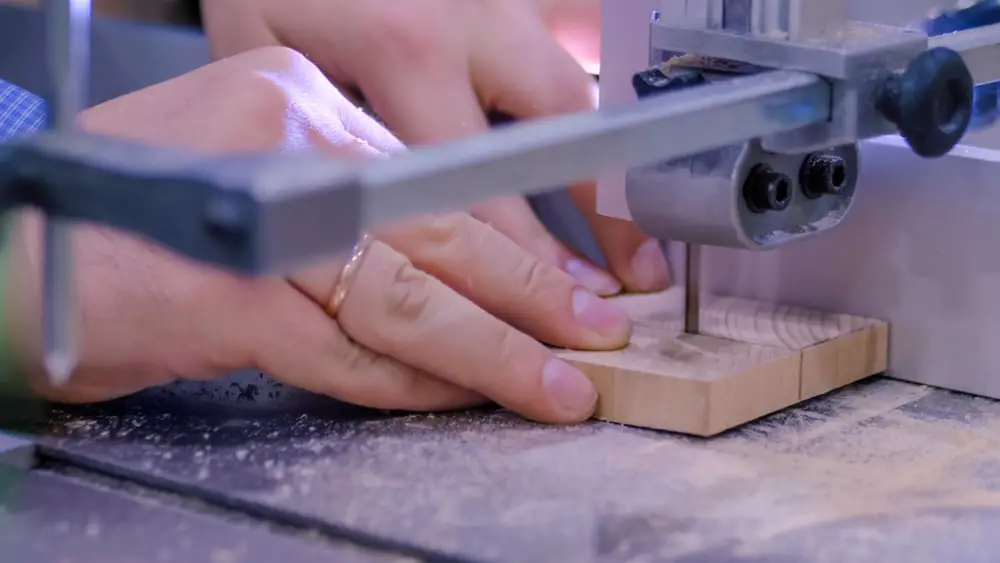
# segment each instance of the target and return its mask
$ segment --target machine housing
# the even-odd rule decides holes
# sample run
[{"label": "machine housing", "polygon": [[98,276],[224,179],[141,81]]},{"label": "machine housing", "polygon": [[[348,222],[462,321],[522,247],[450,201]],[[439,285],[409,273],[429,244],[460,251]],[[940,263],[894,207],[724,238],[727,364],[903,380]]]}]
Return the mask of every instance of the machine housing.
[{"label": "machine housing", "polygon": [[[961,145],[940,158],[919,158],[896,134],[860,142],[861,169],[851,209],[840,224],[822,235],[764,252],[710,245],[701,249],[701,289],[706,292],[801,305],[885,319],[891,323],[890,375],[904,380],[1000,399],[1000,375],[993,341],[1000,332],[1000,302],[994,297],[1000,287],[1000,255],[991,242],[1000,240],[1000,126],[968,134]],[[604,11],[601,105],[606,108],[627,105],[635,100],[629,77],[650,65],[650,14],[685,2],[634,0]],[[914,28],[935,9],[954,8],[954,2],[908,0],[894,3],[845,2],[848,18]],[[644,222],[630,211],[624,171],[601,178],[598,209],[606,215]],[[682,273],[685,266],[683,243],[666,243],[674,272]]]}]

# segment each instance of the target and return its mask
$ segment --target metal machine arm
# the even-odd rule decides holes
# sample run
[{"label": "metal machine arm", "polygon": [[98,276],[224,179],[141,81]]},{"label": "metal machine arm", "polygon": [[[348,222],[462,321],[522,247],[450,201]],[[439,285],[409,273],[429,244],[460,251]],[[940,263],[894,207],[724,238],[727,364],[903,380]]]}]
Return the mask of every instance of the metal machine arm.
[{"label": "metal machine arm", "polygon": [[[610,113],[594,112],[512,126],[475,139],[417,150],[386,161],[352,164],[318,154],[211,157],[166,150],[83,133],[47,132],[0,148],[3,206],[36,205],[55,215],[106,224],[142,234],[191,257],[249,273],[275,272],[350,248],[358,231],[414,215],[459,209],[503,195],[531,193],[590,177],[608,168],[629,166],[705,150],[766,134],[788,131],[829,119],[829,87],[818,77],[796,72],[775,72],[737,79],[734,84],[710,86],[660,99],[643,100],[625,111]],[[683,138],[663,131],[693,131]]]},{"label": "metal machine arm", "polygon": [[[535,192],[596,175],[602,171],[680,158],[752,139],[770,140],[787,133],[799,134],[810,125],[826,127],[846,109],[830,102],[835,86],[818,75],[793,70],[764,72],[645,99],[625,109],[572,115],[513,125],[477,138],[415,150],[387,161],[351,164],[323,155],[275,155],[238,159],[188,154],[75,132],[53,131],[0,147],[0,197],[5,209],[25,204],[36,205],[53,215],[129,229],[190,256],[251,273],[274,271],[350,248],[358,231],[411,215],[460,208],[503,195]],[[169,211],[192,217],[206,217],[206,203],[217,198],[242,199],[248,207],[245,215],[258,218],[241,243],[231,242],[225,258],[213,250],[201,250],[187,236],[168,232],[181,221],[152,219]],[[331,212],[335,200],[339,213],[325,216],[307,249],[264,244],[266,238],[287,227],[266,212],[293,200]],[[941,38],[934,43],[966,50],[973,74],[984,82],[1000,74],[1000,29],[999,25]],[[266,227],[274,229],[270,235],[251,231]],[[357,192],[357,197],[340,196],[339,192]],[[275,248],[266,254],[258,245]],[[335,226],[347,222],[347,230]]]},{"label": "metal machine arm", "polygon": [[[828,0],[672,0],[680,8],[652,20],[652,65],[669,91],[676,85],[674,71],[698,74],[697,85],[645,98],[624,109],[568,116],[515,125],[470,140],[420,149],[387,161],[351,164],[315,154],[263,155],[257,158],[213,158],[137,145],[60,128],[0,148],[0,212],[27,204],[41,208],[49,217],[98,222],[135,232],[191,257],[249,273],[274,272],[350,248],[360,231],[408,216],[465,207],[497,196],[528,193],[598,175],[605,170],[635,167],[642,179],[629,197],[654,212],[638,223],[653,235],[695,242],[764,248],[820,232],[838,223],[849,206],[857,173],[855,142],[864,138],[900,130],[920,155],[943,155],[960,140],[968,124],[973,82],[1000,78],[1000,25],[938,38],[932,44],[923,33],[819,17],[821,7],[838,5]],[[49,41],[57,45],[89,24],[89,1],[47,0],[46,9],[52,14]],[[789,205],[799,180],[781,170],[800,166],[818,151],[834,151],[815,167],[840,183]],[[702,167],[740,189],[700,189],[698,183],[664,183],[656,167],[680,162],[689,173]],[[69,272],[55,264],[46,268],[45,299],[67,313]],[[83,62],[70,51],[57,49],[59,77],[75,76]],[[52,357],[66,358],[65,339],[54,332],[46,340]],[[54,236],[46,262],[69,260]],[[75,81],[56,79],[57,100],[71,95]],[[48,325],[71,325],[49,314]],[[742,224],[733,227],[733,209],[742,214]]]}]

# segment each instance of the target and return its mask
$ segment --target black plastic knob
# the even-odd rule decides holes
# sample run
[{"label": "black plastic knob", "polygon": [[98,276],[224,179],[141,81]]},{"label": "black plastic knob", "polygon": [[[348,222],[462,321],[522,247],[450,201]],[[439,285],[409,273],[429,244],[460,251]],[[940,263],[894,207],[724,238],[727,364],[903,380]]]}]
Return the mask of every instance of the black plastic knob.
[{"label": "black plastic knob", "polygon": [[632,80],[633,88],[638,98],[643,98],[666,93],[706,83],[706,77],[698,70],[683,70],[666,72],[658,66],[635,74]]},{"label": "black plastic knob", "polygon": [[886,80],[876,102],[877,109],[890,121],[895,124],[912,149],[917,155],[928,158],[944,156],[961,141],[969,126],[973,112],[973,98],[974,80],[961,55],[950,49],[940,47],[926,51],[912,61],[903,73],[891,77]]}]

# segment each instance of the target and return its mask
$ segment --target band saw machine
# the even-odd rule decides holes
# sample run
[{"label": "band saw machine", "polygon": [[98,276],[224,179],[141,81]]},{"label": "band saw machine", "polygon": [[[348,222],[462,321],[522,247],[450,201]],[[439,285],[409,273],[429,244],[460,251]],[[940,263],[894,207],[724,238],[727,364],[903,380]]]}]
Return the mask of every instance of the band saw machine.
[{"label": "band saw machine", "polygon": [[[739,454],[729,431],[770,415],[794,418],[830,392],[877,374],[1000,399],[989,335],[1000,329],[992,296],[1000,269],[987,241],[1000,235],[1000,201],[987,192],[1000,176],[1000,141],[986,148],[967,143],[994,135],[1000,65],[1000,5],[992,1],[963,6],[908,27],[855,20],[849,2],[814,0],[624,0],[604,2],[599,111],[508,125],[473,139],[418,149],[386,161],[359,164],[314,154],[220,157],[170,150],[84,133],[73,126],[86,87],[90,2],[49,0],[45,3],[53,128],[0,147],[0,210],[34,206],[46,212],[44,280],[46,366],[56,384],[71,376],[74,360],[72,263],[66,226],[73,221],[97,222],[143,236],[187,257],[249,275],[269,275],[350,250],[361,232],[415,215],[450,211],[501,196],[536,194],[577,181],[599,177],[599,212],[632,222],[662,241],[680,284],[662,294],[616,297],[637,323],[630,347],[616,352],[558,351],[592,378],[600,393],[597,418],[628,425],[585,425],[576,429],[543,429],[498,413],[460,415],[464,430],[434,417],[389,418],[382,430],[290,412],[251,422],[235,416],[222,422],[178,415],[177,399],[161,412],[56,411],[50,433],[7,434],[0,460],[24,480],[24,490],[80,486],[58,480],[80,470],[212,504],[219,537],[239,537],[244,517],[323,534],[322,549],[305,537],[281,540],[338,560],[383,560],[340,544],[344,541],[396,556],[428,560],[662,560],[699,550],[658,544],[657,557],[590,545],[615,512],[594,500],[583,510],[557,493],[561,476],[531,465],[530,449],[595,439],[621,462],[659,440],[659,456],[730,463]],[[416,463],[433,475],[441,466],[468,467],[471,457],[454,458],[472,433],[483,440],[475,452],[491,490],[480,518],[465,500],[411,497],[413,481],[384,494],[404,458],[384,471],[370,464],[389,464],[379,445],[401,431],[412,439],[394,451],[438,450],[435,463]],[[552,533],[544,538],[497,516],[528,498],[550,498],[553,517],[538,525]],[[860,393],[900,407],[933,391],[885,380]],[[448,504],[492,531],[481,534],[421,511]],[[702,469],[674,469],[683,498],[702,507],[709,494],[691,483]],[[517,444],[519,466],[487,470],[513,432],[535,445]],[[545,489],[513,483],[509,506],[498,483],[528,470]],[[302,458],[320,434],[328,441],[310,452],[311,474],[292,472],[288,460]],[[669,434],[642,434],[632,426],[721,439],[697,445]],[[367,507],[399,504],[398,519],[374,517]],[[634,468],[657,494],[676,488]],[[814,414],[832,424],[846,402]],[[311,475],[334,471],[320,494]],[[232,561],[268,560],[245,551]],[[355,449],[350,441],[363,434],[366,447]],[[314,556],[288,547],[301,561]],[[741,560],[732,554],[707,560]]]}]

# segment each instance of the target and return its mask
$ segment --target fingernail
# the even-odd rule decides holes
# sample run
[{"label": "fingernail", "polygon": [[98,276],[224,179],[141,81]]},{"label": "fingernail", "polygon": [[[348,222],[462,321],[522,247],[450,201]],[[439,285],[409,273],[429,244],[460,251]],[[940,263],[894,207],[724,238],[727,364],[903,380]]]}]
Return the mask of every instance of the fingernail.
[{"label": "fingernail", "polygon": [[621,292],[621,285],[609,275],[601,271],[586,261],[577,259],[571,259],[566,264],[566,271],[578,281],[582,286],[599,295],[613,295]]},{"label": "fingernail", "polygon": [[582,288],[575,288],[572,294],[572,305],[576,319],[600,335],[608,338],[621,339],[627,338],[630,330],[630,320],[624,311],[610,301],[605,300]]},{"label": "fingernail", "polygon": [[597,393],[593,385],[585,375],[568,364],[558,359],[554,358],[549,360],[543,369],[542,376],[543,386],[550,399],[567,417],[579,419],[588,417],[593,411],[597,398]]},{"label": "fingernail", "polygon": [[639,247],[633,257],[631,264],[634,281],[636,285],[635,289],[639,291],[656,291],[666,289],[670,282],[668,264],[658,241],[651,238]]}]

